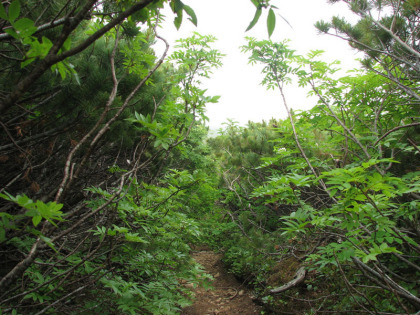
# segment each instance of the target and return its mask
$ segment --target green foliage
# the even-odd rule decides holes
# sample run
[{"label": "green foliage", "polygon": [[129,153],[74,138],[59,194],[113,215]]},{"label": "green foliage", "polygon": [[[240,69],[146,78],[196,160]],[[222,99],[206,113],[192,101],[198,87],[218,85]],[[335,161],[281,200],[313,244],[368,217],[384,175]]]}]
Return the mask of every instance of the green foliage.
[{"label": "green foliage", "polygon": [[197,17],[193,9],[189,6],[184,4],[182,1],[178,0],[175,0],[171,1],[171,8],[173,12],[177,15],[174,20],[174,25],[175,25],[177,29],[179,29],[182,23],[183,17],[183,12],[188,13],[186,14],[190,17],[188,18],[196,27],[197,25]]},{"label": "green foliage", "polygon": [[[2,125],[6,132],[1,138],[2,187],[0,221],[2,308],[13,314],[30,313],[176,314],[193,301],[190,286],[205,285],[209,277],[190,256],[191,245],[206,243],[224,252],[224,261],[233,273],[254,285],[265,304],[286,307],[294,304],[268,294],[266,289],[279,284],[278,269],[293,274],[293,268],[303,265],[309,270],[305,288],[294,289],[293,294],[309,294],[299,300],[312,302],[307,309],[332,312],[411,313],[418,309],[419,200],[420,180],[418,169],[418,78],[415,61],[419,54],[410,43],[416,43],[418,0],[405,1],[395,8],[391,2],[346,1],[360,19],[354,26],[341,18],[316,24],[320,32],[334,32],[350,41],[352,46],[366,53],[364,69],[337,78],[337,62],[322,62],[320,50],[301,57],[284,42],[249,38],[242,50],[250,55],[250,63],[263,63],[264,86],[286,92],[285,85],[295,80],[319,99],[315,108],[305,112],[289,112],[289,121],[251,122],[243,128],[231,119],[215,138],[207,139],[205,105],[218,102],[220,96],[209,96],[200,82],[221,65],[222,54],[212,47],[214,36],[195,34],[179,41],[168,62],[160,65],[151,47],[156,38],[153,33],[159,9],[169,2],[179,29],[185,14],[195,26],[199,21],[193,9],[181,1],[105,1],[77,21],[83,3],[63,0],[48,2],[14,0],[0,4],[4,33],[0,34],[2,52]],[[257,10],[247,29],[253,29],[266,8],[268,36],[274,33],[277,8],[268,1],[251,0]],[[380,20],[373,20],[371,10],[385,11]],[[103,31],[116,20],[121,22]]]},{"label": "green foliage", "polygon": [[[376,72],[385,78],[391,79],[395,82],[400,82],[399,87],[407,93],[407,85],[411,85],[404,78],[417,82],[418,80],[414,74],[416,67],[412,64],[413,57],[418,58],[418,51],[411,40],[418,37],[415,25],[417,17],[415,11],[418,6],[418,1],[407,1],[396,6],[392,2],[376,0],[377,1],[344,1],[353,12],[357,14],[357,22],[352,25],[343,18],[339,17],[333,17],[331,22],[320,21],[315,25],[321,33],[333,34],[349,41],[350,45],[354,48],[361,51],[365,54],[363,65],[369,69],[373,69],[378,63],[383,67]],[[403,69],[402,76],[397,75],[392,71],[395,69]],[[418,99],[415,93],[408,93],[413,97]]]},{"label": "green foliage", "polygon": [[[64,204],[59,204],[52,202],[45,203],[39,200],[35,202],[25,195],[19,195],[15,197],[7,193],[5,194],[0,194],[0,197],[16,204],[26,210],[23,214],[12,215],[5,212],[1,212],[1,219],[2,217],[1,227],[0,242],[6,241],[6,236],[5,231],[9,229],[18,229],[16,222],[27,218],[31,218],[34,227],[37,227],[43,219],[56,226],[55,221],[63,221],[63,213],[61,210]],[[32,233],[40,233],[34,229]]]},{"label": "green foliage", "polygon": [[269,37],[271,37],[272,34],[275,28],[276,21],[276,17],[273,9],[271,7],[268,14],[267,23],[267,28]]},{"label": "green foliage", "polygon": [[112,257],[102,258],[110,260],[115,270],[111,273],[104,273],[104,277],[100,281],[109,300],[102,305],[112,305],[115,300],[116,309],[127,314],[135,314],[139,312],[144,312],[152,314],[165,314],[178,312],[179,308],[189,305],[189,289],[182,287],[178,282],[182,280],[197,284],[205,280],[202,276],[202,270],[190,257],[188,243],[197,242],[201,235],[198,223],[181,212],[182,202],[186,197],[184,190],[194,182],[194,178],[186,172],[173,170],[158,186],[132,183],[128,189],[128,194],[118,202],[118,224],[108,228],[102,226],[91,232],[103,239],[107,238],[122,245],[113,249]]},{"label": "green foliage", "polygon": [[[244,212],[239,215],[236,221],[226,222],[219,222],[224,219],[220,217],[213,222],[209,222],[209,229],[205,232],[209,233],[206,238],[206,243],[223,252],[223,261],[232,273],[237,277],[245,281],[257,290],[263,291],[271,269],[275,264],[275,257],[268,254],[273,252],[274,243],[279,241],[279,235],[271,235],[265,234],[249,225],[248,218],[251,217],[249,213]],[[244,237],[243,230],[246,230],[247,237]],[[225,211],[222,208],[221,214]]]},{"label": "green foliage", "polygon": [[153,121],[149,113],[146,117],[143,115],[135,112],[135,118],[128,118],[127,121],[136,123],[140,124],[143,128],[140,128],[139,131],[146,131],[154,136],[156,140],[155,140],[153,145],[156,149],[156,147],[162,146],[163,149],[168,150],[170,145],[173,141],[175,137],[173,133],[171,135],[171,125],[165,125],[154,120]]},{"label": "green foliage", "polygon": [[291,62],[294,58],[294,51],[287,46],[287,40],[280,43],[275,43],[270,40],[257,41],[255,38],[248,38],[248,44],[241,47],[242,52],[250,52],[251,56],[249,60],[251,64],[261,63],[265,66],[262,71],[264,78],[262,82],[268,89],[276,89],[280,83],[290,83],[292,74],[296,73],[297,69],[292,67],[291,66]]},{"label": "green foliage", "polygon": [[[114,50],[116,33],[110,33],[105,38],[97,41],[94,48],[72,60],[78,70],[82,86],[67,77],[60,82],[51,75],[38,91],[42,96],[44,92],[49,97],[35,108],[38,114],[33,115],[32,122],[38,129],[32,130],[48,135],[48,128],[75,126],[65,134],[55,139],[62,152],[54,154],[55,160],[45,172],[52,185],[58,185],[67,156],[67,151],[71,151],[85,135],[85,128],[97,131],[107,122],[116,121],[102,141],[93,148],[89,142],[81,147],[73,160],[78,167],[84,158],[93,155],[79,172],[72,167],[71,176],[78,173],[73,179],[93,186],[82,190],[77,184],[66,207],[56,202],[43,202],[36,196],[2,194],[4,211],[0,212],[0,240],[3,246],[23,260],[33,248],[38,249],[36,262],[25,267],[24,284],[2,303],[2,308],[10,306],[23,296],[28,309],[35,312],[48,310],[54,312],[63,307],[70,313],[77,307],[61,305],[61,298],[82,293],[87,295],[76,303],[78,309],[87,312],[138,314],[173,314],[192,302],[191,289],[186,283],[197,285],[208,278],[190,256],[190,244],[202,242],[201,225],[196,221],[207,211],[212,212],[218,193],[213,187],[214,178],[207,175],[206,170],[212,168],[212,161],[201,153],[210,150],[199,142],[206,137],[207,130],[194,127],[198,115],[204,119],[205,103],[217,102],[218,98],[207,96],[194,75],[210,76],[212,67],[220,64],[220,54],[206,43],[215,39],[196,34],[196,47],[202,44],[206,47],[197,55],[190,51],[183,67],[183,56],[174,57],[179,68],[166,63],[164,71],[155,73],[148,86],[142,87],[132,100],[133,104],[121,117],[115,116],[125,99],[154,65],[155,58],[145,34],[139,33],[133,38],[121,38]],[[114,51],[117,57],[113,65],[118,82],[118,94],[105,112],[103,106],[108,102],[112,84],[110,73],[112,69],[106,57]],[[2,276],[12,273],[12,263],[2,259]],[[28,159],[40,158],[50,160],[43,148],[35,151]],[[208,168],[203,170],[185,169],[194,164]],[[80,113],[74,112],[74,104],[83,103]],[[48,93],[52,86],[60,92],[52,96]],[[189,134],[196,135],[195,139],[187,142]],[[106,188],[99,183],[103,178],[107,184]],[[39,190],[39,184],[35,182],[31,187]],[[96,125],[101,114],[105,119]],[[201,59],[200,63],[193,63],[196,57]],[[141,150],[134,149],[141,142]],[[100,176],[92,176],[92,169]],[[187,98],[187,109],[182,98]],[[49,307],[50,301],[59,301]],[[59,176],[51,175],[54,169]],[[196,68],[187,70],[192,64]],[[25,181],[30,178],[27,171]],[[90,24],[93,28],[101,26]]]},{"label": "green foliage", "polygon": [[[339,304],[326,300],[318,307],[330,310],[367,309],[375,311],[408,312],[407,301],[415,308],[419,306],[409,272],[418,274],[418,265],[415,260],[418,255],[419,241],[417,232],[418,218],[413,209],[418,206],[418,189],[416,167],[409,161],[417,158],[418,150],[411,139],[416,136],[415,123],[411,124],[410,117],[416,117],[416,111],[410,104],[416,98],[413,81],[397,81],[393,78],[406,77],[408,71],[394,66],[392,76],[383,77],[393,59],[371,65],[369,70],[355,72],[337,79],[337,62],[328,63],[318,60],[322,52],[314,51],[305,57],[297,55],[284,42],[260,41],[250,38],[247,45],[241,48],[250,54],[250,63],[263,63],[263,84],[270,88],[279,88],[284,98],[284,85],[295,80],[302,86],[310,86],[310,94],[318,98],[318,104],[308,112],[290,113],[290,122],[275,122],[276,136],[272,152],[258,158],[260,166],[248,167],[247,173],[261,179],[255,183],[241,173],[228,177],[232,169],[244,167],[248,159],[239,139],[250,134],[250,128],[243,128],[230,124],[215,141],[231,143],[231,147],[224,145],[225,154],[220,154],[221,174],[227,190],[225,202],[232,220],[241,228],[234,245],[227,245],[226,257],[235,272],[243,276],[257,273],[247,263],[249,256],[258,257],[252,249],[265,248],[256,246],[260,233],[270,242],[270,236],[279,233],[289,240],[279,247],[280,264],[290,255],[303,260],[311,272],[319,272],[330,279],[332,286],[329,291],[340,292],[351,290],[353,298],[342,300]],[[357,31],[336,18],[334,27],[341,23],[341,30],[355,36]],[[273,210],[280,214],[279,220],[270,222],[270,214]],[[360,4],[354,8],[358,13],[370,9]],[[304,254],[298,258],[294,252],[294,245]],[[333,26],[319,23],[319,27],[326,31]],[[241,152],[242,159],[235,160],[236,149]],[[382,301],[389,293],[393,295],[385,305]],[[260,214],[267,218],[263,225],[259,220]],[[387,287],[388,280],[394,281],[392,290]],[[409,96],[401,94],[402,83]],[[361,271],[366,278],[357,277]],[[292,143],[299,143],[299,151]]]},{"label": "green foliage", "polygon": [[251,30],[257,23],[258,22],[261,15],[263,9],[268,9],[267,23],[267,27],[268,37],[271,37],[275,28],[276,20],[276,18],[274,10],[279,9],[275,6],[268,3],[270,2],[266,0],[251,0],[251,1],[254,5],[256,7],[256,11],[254,16],[252,20],[246,30],[247,31]]}]

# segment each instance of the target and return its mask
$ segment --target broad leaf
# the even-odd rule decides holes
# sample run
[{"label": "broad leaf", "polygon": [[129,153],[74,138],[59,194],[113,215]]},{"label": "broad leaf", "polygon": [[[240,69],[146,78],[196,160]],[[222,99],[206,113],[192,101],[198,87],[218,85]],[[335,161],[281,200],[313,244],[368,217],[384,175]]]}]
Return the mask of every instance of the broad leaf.
[{"label": "broad leaf", "polygon": [[36,227],[41,221],[42,220],[42,216],[40,215],[35,215],[34,217],[33,215],[32,221],[34,226]]},{"label": "broad leaf", "polygon": [[71,47],[71,41],[72,41],[71,37],[68,37],[63,44],[63,46],[62,46],[64,50],[69,50]]},{"label": "broad leaf", "polygon": [[191,22],[196,26],[197,26],[197,18],[195,13],[193,9],[190,7],[186,5],[184,5],[183,8],[184,10],[190,17]]},{"label": "broad leaf", "polygon": [[17,32],[12,29],[10,27],[9,29],[5,29],[4,31],[11,36],[16,39],[19,39],[19,37],[18,33],[15,33]]},{"label": "broad leaf", "polygon": [[6,12],[4,6],[0,4],[0,18],[6,20],[8,20],[8,17]]},{"label": "broad leaf", "polygon": [[256,11],[253,19],[247,28],[246,31],[248,31],[253,28],[258,21],[261,15],[262,11],[262,10],[259,6]]},{"label": "broad leaf", "polygon": [[179,11],[177,16],[174,20],[174,24],[177,29],[178,31],[182,23],[182,17],[183,19],[182,11]]},{"label": "broad leaf", "polygon": [[18,0],[14,0],[10,5],[8,10],[9,12],[9,21],[12,22],[16,20],[16,19],[20,14],[20,4]]},{"label": "broad leaf", "polygon": [[21,18],[23,19],[20,19],[13,24],[13,26],[16,30],[23,31],[26,29],[30,28],[34,26],[34,21],[30,20],[32,19],[25,18]]},{"label": "broad leaf", "polygon": [[182,11],[184,6],[185,5],[181,2],[183,1],[178,0],[174,0],[171,2],[171,6],[174,13],[178,13]]},{"label": "broad leaf", "polygon": [[276,20],[275,14],[273,9],[271,8],[270,7],[269,13],[267,19],[267,28],[269,37],[271,37],[272,34],[275,28]]},{"label": "broad leaf", "polygon": [[13,25],[13,26],[17,32],[18,31],[21,38],[29,37],[37,31],[37,27],[34,26],[34,21],[33,21],[30,19],[26,18],[22,18],[15,22]]}]

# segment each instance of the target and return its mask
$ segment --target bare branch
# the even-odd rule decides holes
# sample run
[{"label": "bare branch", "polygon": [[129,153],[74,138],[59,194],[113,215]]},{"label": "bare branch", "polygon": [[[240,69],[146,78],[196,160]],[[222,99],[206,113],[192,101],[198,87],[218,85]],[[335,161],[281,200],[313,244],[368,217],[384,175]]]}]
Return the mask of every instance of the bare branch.
[{"label": "bare branch", "polygon": [[394,132],[403,128],[406,128],[415,126],[419,126],[420,124],[420,122],[416,122],[418,123],[407,124],[407,125],[398,126],[390,130],[380,137],[374,144],[375,147],[381,140],[382,140],[390,134]]}]

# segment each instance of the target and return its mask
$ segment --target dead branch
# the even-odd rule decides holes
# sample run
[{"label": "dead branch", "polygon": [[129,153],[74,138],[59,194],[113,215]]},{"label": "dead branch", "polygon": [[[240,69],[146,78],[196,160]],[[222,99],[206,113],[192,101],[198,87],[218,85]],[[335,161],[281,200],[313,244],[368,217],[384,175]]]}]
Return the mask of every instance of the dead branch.
[{"label": "dead branch", "polygon": [[303,282],[306,276],[306,271],[304,267],[300,267],[296,273],[293,279],[294,280],[292,280],[280,287],[275,288],[271,290],[270,289],[270,294],[275,294],[280,293],[286,291],[291,288],[294,287]]},{"label": "dead branch", "polygon": [[389,285],[394,293],[408,300],[412,304],[417,307],[420,307],[420,299],[404,288],[402,287],[385,274],[381,274],[374,270],[364,263],[357,258],[353,257],[353,261],[360,270],[366,275],[370,276],[369,278],[379,285],[381,287],[386,290],[391,289],[386,285]]}]

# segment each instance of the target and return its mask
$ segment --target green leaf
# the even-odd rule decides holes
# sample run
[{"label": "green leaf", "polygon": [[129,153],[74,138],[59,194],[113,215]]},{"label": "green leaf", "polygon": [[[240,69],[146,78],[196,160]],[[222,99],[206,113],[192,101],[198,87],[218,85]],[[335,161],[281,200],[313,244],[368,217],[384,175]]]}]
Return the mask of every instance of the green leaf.
[{"label": "green leaf", "polygon": [[193,9],[190,7],[186,5],[184,5],[183,8],[186,13],[190,16],[190,20],[196,27],[197,25],[197,18],[195,13]]},{"label": "green leaf", "polygon": [[11,200],[17,203],[21,206],[27,209],[32,209],[34,204],[34,203],[30,198],[25,195],[19,195],[14,198]]},{"label": "green leaf", "polygon": [[259,8],[258,7],[256,11],[253,19],[250,23],[246,30],[247,31],[248,31],[253,28],[258,21],[261,15],[262,11],[262,10],[263,9]]},{"label": "green leaf", "polygon": [[42,216],[40,215],[35,215],[34,217],[33,215],[32,221],[35,227],[41,222],[42,218]]},{"label": "green leaf", "polygon": [[20,14],[20,4],[18,0],[14,0],[10,5],[8,10],[9,12],[9,21],[13,23]]},{"label": "green leaf", "polygon": [[213,103],[217,103],[219,100],[221,96],[214,96],[210,98],[208,102]]},{"label": "green leaf", "polygon": [[174,13],[178,13],[182,12],[182,10],[184,6],[185,5],[181,2],[183,1],[178,0],[174,0],[171,2],[171,6]]},{"label": "green leaf", "polygon": [[182,11],[179,11],[177,16],[174,20],[174,24],[177,29],[178,31],[182,23],[182,17],[183,19]]},{"label": "green leaf", "polygon": [[53,45],[53,44],[47,37],[43,36],[42,39],[42,57],[45,57],[48,53],[52,47]]},{"label": "green leaf", "polygon": [[0,6],[0,18],[6,20],[8,20],[8,17],[4,7],[1,3]]},{"label": "green leaf", "polygon": [[34,58],[29,58],[27,59],[21,63],[21,68],[23,68],[37,59]]},{"label": "green leaf", "polygon": [[251,0],[251,2],[255,5],[253,6],[258,7],[259,5],[259,4],[258,0]]},{"label": "green leaf", "polygon": [[40,235],[40,238],[51,248],[57,253],[58,253],[57,249],[55,248],[53,243],[50,238],[46,237],[42,235]]},{"label": "green leaf", "polygon": [[149,10],[145,8],[139,11],[134,15],[139,22],[146,22],[148,20],[149,16]]},{"label": "green leaf", "polygon": [[267,19],[267,28],[269,37],[271,37],[272,34],[275,28],[276,20],[275,14],[273,9],[271,8],[270,7],[269,13]]},{"label": "green leaf", "polygon": [[18,33],[21,38],[23,38],[28,37],[32,35],[37,31],[37,27],[34,26],[34,21],[30,20],[32,19],[25,18],[21,18],[23,19],[20,19],[13,24],[13,26]]},{"label": "green leaf", "polygon": [[13,198],[13,196],[12,196],[6,192],[5,194],[1,193],[0,194],[0,198],[2,198],[9,201],[15,200]]},{"label": "green leaf", "polygon": [[68,37],[63,44],[63,49],[67,51],[68,50],[71,48],[71,41],[72,41],[71,37]]},{"label": "green leaf", "polygon": [[60,62],[55,65],[57,67],[54,69],[58,70],[59,73],[63,81],[66,78],[67,74],[68,71],[63,62]]},{"label": "green leaf", "polygon": [[13,26],[16,30],[21,31],[25,30],[26,29],[34,26],[34,21],[30,20],[32,19],[25,18],[21,18],[23,19],[20,19],[13,24]]},{"label": "green leaf", "polygon": [[11,36],[16,39],[20,39],[19,38],[18,32],[17,34],[16,31],[10,28],[9,29],[5,29],[4,31]]}]

